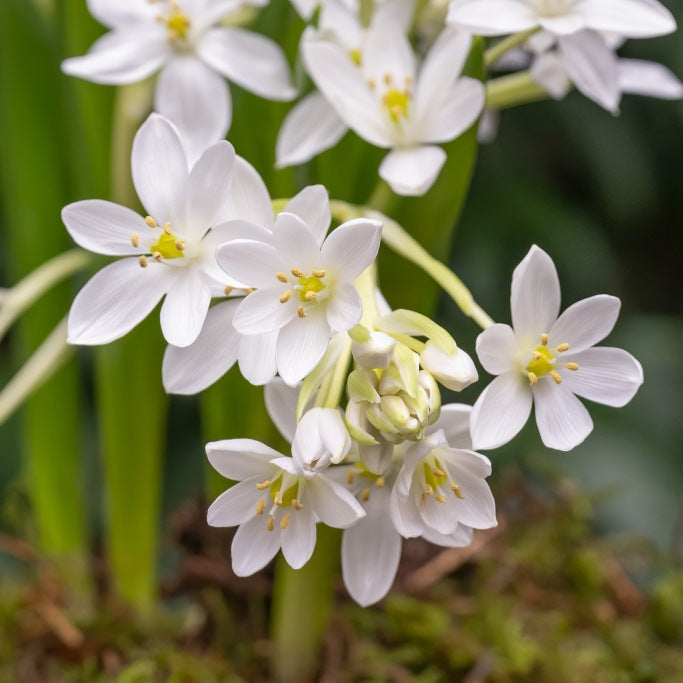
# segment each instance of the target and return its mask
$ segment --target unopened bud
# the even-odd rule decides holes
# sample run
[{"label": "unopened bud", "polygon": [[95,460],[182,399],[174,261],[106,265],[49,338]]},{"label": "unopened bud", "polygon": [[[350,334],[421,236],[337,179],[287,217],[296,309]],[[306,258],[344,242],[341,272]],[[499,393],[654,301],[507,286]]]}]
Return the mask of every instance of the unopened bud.
[{"label": "unopened bud", "polygon": [[423,369],[432,374],[435,379],[447,388],[456,391],[460,391],[474,382],[478,380],[478,374],[475,366],[470,356],[461,349],[457,349],[453,355],[445,352],[432,341],[428,341],[420,357],[420,363]]},{"label": "unopened bud", "polygon": [[369,370],[376,369],[386,369],[391,360],[396,342],[392,337],[380,332],[371,332],[369,340],[361,342],[354,340],[352,351],[356,363],[361,367]]}]

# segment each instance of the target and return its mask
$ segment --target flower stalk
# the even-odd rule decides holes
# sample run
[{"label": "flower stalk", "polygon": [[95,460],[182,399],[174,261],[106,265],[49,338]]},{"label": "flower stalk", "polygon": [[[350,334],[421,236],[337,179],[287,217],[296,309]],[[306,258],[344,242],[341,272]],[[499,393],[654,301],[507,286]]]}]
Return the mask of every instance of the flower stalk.
[{"label": "flower stalk", "polygon": [[532,36],[540,30],[540,26],[531,29],[513,34],[498,42],[484,53],[484,63],[486,68],[490,68],[506,54],[513,49],[523,44]]},{"label": "flower stalk", "polygon": [[501,110],[550,98],[547,91],[534,81],[529,71],[524,71],[494,79],[488,82],[486,88],[486,108],[492,110]]}]

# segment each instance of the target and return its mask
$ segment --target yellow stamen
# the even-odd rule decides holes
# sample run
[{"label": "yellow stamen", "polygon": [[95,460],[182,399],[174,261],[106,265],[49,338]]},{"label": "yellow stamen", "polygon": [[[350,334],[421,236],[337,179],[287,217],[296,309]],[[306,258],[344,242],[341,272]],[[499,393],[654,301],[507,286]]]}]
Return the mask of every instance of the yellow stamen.
[{"label": "yellow stamen", "polygon": [[390,85],[392,82],[392,76],[390,73],[386,72],[383,77],[383,80],[386,85]]},{"label": "yellow stamen", "polygon": [[310,301],[315,299],[316,297],[316,292],[310,290],[305,292],[304,297],[306,301]]},{"label": "yellow stamen", "polygon": [[155,260],[160,261],[161,261],[162,255],[159,251],[155,251],[152,255]]},{"label": "yellow stamen", "polygon": [[440,494],[435,497],[436,501],[440,503],[444,503],[446,502],[446,498],[441,494]]},{"label": "yellow stamen", "polygon": [[304,318],[306,317],[306,313],[302,305],[297,308],[297,314],[299,318]]},{"label": "yellow stamen", "polygon": [[567,351],[570,347],[568,343],[562,343],[556,347],[558,352],[563,352]]},{"label": "yellow stamen", "polygon": [[376,480],[375,485],[378,488],[384,488],[386,483],[384,477],[379,476]]},{"label": "yellow stamen", "polygon": [[285,529],[286,529],[289,524],[290,519],[290,515],[286,515],[281,519],[280,524],[280,528],[284,530]]},{"label": "yellow stamen", "polygon": [[542,334],[541,335],[541,341],[542,345],[546,346],[548,343],[548,334],[544,333]]},{"label": "yellow stamen", "polygon": [[577,363],[573,362],[565,363],[565,367],[571,371],[576,371],[579,369],[579,365]]},{"label": "yellow stamen", "polygon": [[133,233],[131,236],[131,242],[133,247],[137,248],[139,245],[139,237],[138,233]]},{"label": "yellow stamen", "polygon": [[326,275],[326,271],[324,270],[312,270],[312,275],[317,278],[324,278]]},{"label": "yellow stamen", "polygon": [[538,382],[538,378],[536,374],[532,372],[528,372],[528,376],[530,384],[530,385],[534,385]]},{"label": "yellow stamen", "polygon": [[175,244],[176,248],[177,249],[182,252],[185,248],[185,244],[180,240],[176,240]]},{"label": "yellow stamen", "polygon": [[172,235],[173,234],[169,222],[165,222],[163,228],[164,232],[168,235]]},{"label": "yellow stamen", "polygon": [[303,509],[303,506],[297,499],[293,499],[292,502],[292,506],[296,511]]},{"label": "yellow stamen", "polygon": [[365,488],[361,493],[361,499],[363,502],[367,502],[370,498],[371,492],[370,488]]},{"label": "yellow stamen", "polygon": [[273,517],[269,517],[266,524],[267,530],[271,532],[274,530],[274,521]]},{"label": "yellow stamen", "polygon": [[291,299],[292,293],[290,290],[286,290],[284,294],[279,298],[280,303],[284,303],[283,304],[287,302]]},{"label": "yellow stamen", "polygon": [[355,474],[353,470],[349,469],[347,472],[346,479],[348,485],[349,483],[349,485],[353,483],[355,479]]},{"label": "yellow stamen", "polygon": [[432,470],[433,475],[438,478],[446,476],[444,472],[440,469],[437,467],[432,468]]},{"label": "yellow stamen", "polygon": [[147,267],[148,263],[147,258],[143,255],[142,254],[139,258],[139,263],[140,267],[145,268]]},{"label": "yellow stamen", "polygon": [[428,496],[430,496],[434,494],[434,490],[432,486],[428,484],[425,486],[425,490],[424,493]]},{"label": "yellow stamen", "polygon": [[256,488],[259,490],[264,490],[268,488],[271,484],[271,480],[264,480],[266,481],[256,484]]},{"label": "yellow stamen", "polygon": [[265,507],[265,501],[262,499],[260,499],[257,504],[257,508],[256,509],[257,515],[259,515],[263,514]]},{"label": "yellow stamen", "polygon": [[562,383],[562,378],[558,372],[554,370],[553,370],[549,373],[552,378],[558,385]]},{"label": "yellow stamen", "polygon": [[148,215],[145,219],[146,224],[151,228],[155,228],[159,226],[158,225],[154,218]]},{"label": "yellow stamen", "polygon": [[283,283],[287,283],[288,279],[285,273],[279,272],[276,275],[277,280],[278,280]]},{"label": "yellow stamen", "polygon": [[230,286],[226,286],[224,290],[225,295],[228,296],[233,292],[234,288],[235,287]]},{"label": "yellow stamen", "polygon": [[456,496],[460,499],[464,499],[463,498],[460,487],[457,483],[453,482],[451,485],[451,489]]},{"label": "yellow stamen", "polygon": [[375,79],[371,78],[368,78],[367,81],[368,85],[372,91],[373,90],[376,88],[376,83]]},{"label": "yellow stamen", "polygon": [[361,50],[357,49],[353,49],[349,51],[349,56],[356,66],[360,66],[362,62],[362,55]]},{"label": "yellow stamen", "polygon": [[299,278],[301,277],[305,277],[305,273],[302,271],[296,268],[292,268],[291,271],[292,275],[295,275],[293,276]]}]

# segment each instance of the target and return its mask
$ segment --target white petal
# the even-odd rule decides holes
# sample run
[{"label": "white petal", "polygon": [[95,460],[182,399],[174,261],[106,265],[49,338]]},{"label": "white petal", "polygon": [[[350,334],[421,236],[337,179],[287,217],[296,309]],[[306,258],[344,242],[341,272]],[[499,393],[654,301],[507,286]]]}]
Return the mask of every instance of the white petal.
[{"label": "white petal", "polygon": [[150,3],[142,3],[137,0],[86,0],[88,10],[97,21],[110,28],[126,24],[130,24],[146,19],[151,20],[159,11]]},{"label": "white petal", "polygon": [[484,35],[500,35],[528,30],[538,25],[538,17],[530,6],[518,0],[461,0],[450,4],[447,20],[450,25],[462,27],[473,33]]},{"label": "white petal", "polygon": [[317,238],[302,219],[295,214],[282,212],[276,218],[272,236],[273,247],[288,266],[282,269],[286,274],[290,273],[291,267],[295,267],[308,274],[312,270],[320,267],[320,246]]},{"label": "white petal", "polygon": [[571,88],[571,82],[567,75],[564,59],[555,50],[538,55],[534,60],[530,70],[530,74],[534,81],[548,92],[554,99],[559,100],[563,99],[568,93]]},{"label": "white petal", "polygon": [[683,83],[667,68],[663,65],[648,61],[628,59],[619,59],[618,68],[619,88],[625,93],[649,96],[664,99],[677,100],[683,98]]},{"label": "white petal", "polygon": [[276,469],[270,461],[284,456],[258,441],[250,439],[232,439],[215,442],[211,442],[206,445],[206,453],[211,466],[223,476],[228,479],[241,481],[255,477],[261,477],[265,481]]},{"label": "white petal", "polygon": [[188,346],[196,340],[200,333],[208,311],[211,299],[211,291],[200,270],[191,266],[175,269],[172,285],[168,290],[161,309],[161,327],[166,341],[175,346],[182,347]]},{"label": "white petal", "polygon": [[303,98],[288,114],[283,122],[278,135],[276,147],[276,167],[281,168],[305,163],[324,151],[335,146],[347,132],[348,127],[321,93],[316,91]]},{"label": "white petal", "polygon": [[230,210],[229,220],[238,219],[251,222],[271,229],[274,219],[272,205],[269,193],[261,177],[251,164],[241,157],[237,156],[234,163],[233,178],[231,183],[229,205]]},{"label": "white petal", "polygon": [[358,293],[354,285],[350,283],[344,283],[336,288],[329,302],[327,303],[325,311],[328,323],[334,331],[345,331],[351,328],[358,323],[362,315],[362,304]]},{"label": "white petal", "polygon": [[419,514],[418,508],[412,496],[403,497],[399,495],[396,485],[391,491],[390,508],[392,522],[397,531],[405,538],[417,537],[421,535],[425,527],[424,522]]},{"label": "white petal", "polygon": [[252,385],[262,385],[271,380],[276,374],[276,354],[277,332],[258,335],[248,336],[242,336],[239,346],[239,355],[238,360],[241,373]]},{"label": "white petal", "polygon": [[621,349],[606,347],[590,348],[562,359],[579,364],[579,371],[562,371],[563,386],[573,393],[595,402],[615,407],[621,407],[627,404],[633,397],[643,381],[643,370],[641,364],[629,353]]},{"label": "white petal", "polygon": [[376,23],[371,30],[366,33],[366,38],[362,56],[362,73],[366,79],[371,79],[376,83],[381,83],[388,73],[394,83],[403,84],[407,81],[416,82],[416,57],[405,32],[400,27],[390,23],[380,24]]},{"label": "white petal", "polygon": [[143,218],[132,210],[107,201],[99,200],[87,200],[70,204],[62,210],[62,219],[69,233],[78,245],[92,252],[108,255],[124,255],[144,253],[146,249],[133,246],[131,240],[133,233],[144,234],[150,230]]},{"label": "white petal", "polygon": [[163,386],[167,393],[188,395],[199,393],[211,385],[226,373],[236,361],[241,337],[232,326],[232,319],[235,311],[239,304],[239,300],[230,300],[216,305],[210,309],[200,334],[194,343],[184,348],[167,346],[162,365]]},{"label": "white petal", "polygon": [[136,258],[127,258],[108,265],[93,276],[80,291],[73,302],[69,315],[68,330],[68,342],[74,344],[95,345],[108,343],[123,336],[133,328],[153,310],[170,285],[167,268],[163,265],[150,262],[147,268],[141,268]]},{"label": "white petal", "polygon": [[676,23],[671,13],[660,3],[653,0],[582,0],[580,8],[588,26],[594,30],[613,32],[631,38],[654,37],[671,33],[676,30]]},{"label": "white petal", "polygon": [[292,511],[287,528],[281,530],[280,535],[282,550],[285,559],[293,569],[298,569],[308,562],[314,550],[316,539],[316,524],[312,512],[306,509]]},{"label": "white petal", "polygon": [[209,30],[205,34],[197,48],[198,54],[208,65],[245,89],[262,97],[275,100],[289,100],[295,96],[296,91],[291,82],[289,68],[285,55],[277,44],[264,36],[240,29],[223,27]]},{"label": "white petal", "polygon": [[155,110],[170,120],[177,126],[190,164],[194,163],[209,146],[224,138],[230,127],[232,116],[232,105],[230,92],[223,78],[197,58],[188,55],[174,57],[160,73],[155,92]]},{"label": "white petal", "polygon": [[451,534],[447,535],[440,534],[430,527],[425,527],[422,536],[424,539],[433,544],[445,547],[465,547],[471,544],[473,533],[472,529],[461,524],[458,524],[456,531]]},{"label": "white petal", "polygon": [[134,139],[131,162],[133,180],[139,198],[147,212],[161,225],[167,221],[171,223],[173,229],[186,226],[186,202],[189,171],[185,152],[176,129],[168,120],[156,114],[152,114],[140,128]]},{"label": "white petal", "polygon": [[378,601],[387,594],[393,583],[400,559],[402,542],[401,537],[394,527],[389,511],[390,493],[387,489],[376,489],[371,495],[365,506],[366,517],[344,532],[342,539],[342,567],[344,584],[352,598],[362,606],[367,606]]},{"label": "white petal", "polygon": [[546,252],[534,245],[513,273],[511,293],[511,308],[513,328],[520,342],[524,344],[536,344],[542,333],[548,333],[558,314],[560,305],[560,288],[558,276],[553,262]]},{"label": "white petal", "polygon": [[470,419],[472,407],[464,404],[448,404],[442,406],[439,417],[435,423],[429,428],[428,433],[432,433],[438,430],[443,430],[445,438],[449,446],[453,448],[457,448],[472,449],[470,430]]},{"label": "white petal", "polygon": [[256,508],[258,501],[268,493],[259,490],[257,486],[262,480],[258,476],[247,479],[232,486],[218,497],[211,505],[207,512],[207,522],[210,526],[219,527],[227,527],[239,525],[256,516]]},{"label": "white petal", "polygon": [[284,212],[294,214],[300,218],[315,237],[319,245],[323,243],[331,222],[331,216],[328,193],[325,187],[321,185],[307,186],[291,199],[285,207]]},{"label": "white petal", "polygon": [[340,462],[349,452],[351,448],[351,439],[338,409],[314,407],[303,415],[297,426],[294,439],[292,443],[292,456],[301,464],[314,469],[320,468],[315,466],[318,460],[336,464]]},{"label": "white petal", "polygon": [[274,332],[286,326],[297,317],[296,305],[289,305],[280,303],[279,299],[281,288],[268,288],[253,292],[244,298],[233,320],[233,325],[241,334],[252,335]]},{"label": "white petal", "polygon": [[476,450],[496,448],[508,442],[522,429],[530,414],[532,402],[532,395],[524,377],[520,373],[514,372],[499,375],[481,394],[473,407],[471,418],[471,430],[473,446]]},{"label": "white petal", "polygon": [[510,326],[503,324],[497,323],[484,330],[478,337],[476,341],[476,350],[479,360],[486,371],[494,375],[498,375],[515,370],[515,357],[517,353],[517,342],[514,332]]},{"label": "white petal", "polygon": [[168,42],[163,32],[157,32],[152,21],[134,29],[127,27],[110,32],[98,40],[84,56],[67,59],[62,62],[61,67],[64,73],[101,84],[118,85],[137,82],[149,77],[159,69],[167,58],[169,51]]},{"label": "white petal", "polygon": [[615,54],[605,43],[600,35],[592,31],[582,31],[574,34],[560,37],[559,42],[559,48],[563,57],[567,74],[579,91],[612,113],[617,113],[621,96],[618,83],[617,59]]},{"label": "white petal", "polygon": [[[495,510],[495,501],[492,493],[486,481],[479,476],[477,472],[468,468],[460,467],[456,472],[450,471],[456,478],[456,483],[460,486],[462,499],[453,495],[448,497],[454,504],[459,523],[474,528],[483,529],[493,527],[497,525]],[[441,533],[453,533],[456,529],[453,530]],[[437,501],[436,505],[440,505]]]},{"label": "white petal", "polygon": [[232,566],[234,573],[238,576],[248,576],[263,568],[273,559],[280,547],[280,530],[268,531],[265,516],[257,516],[239,527],[233,539],[231,548]]},{"label": "white petal", "polygon": [[461,391],[478,380],[478,374],[475,366],[470,356],[461,348],[456,349],[455,355],[446,353],[432,340],[428,340],[420,356],[420,362],[423,368],[432,374],[436,380],[448,389],[455,391]]},{"label": "white petal", "polygon": [[597,295],[577,302],[565,310],[549,331],[549,338],[548,344],[551,348],[564,343],[569,343],[570,353],[575,353],[592,346],[604,339],[612,330],[618,317],[621,303],[617,297],[606,295]]},{"label": "white petal", "polygon": [[392,150],[383,160],[380,166],[379,174],[391,187],[398,194],[406,196],[422,196],[430,189],[438,176],[446,160],[446,152],[439,147],[431,146],[419,146],[408,148]]},{"label": "white petal", "polygon": [[303,318],[295,317],[280,330],[277,343],[276,352],[278,371],[287,384],[295,385],[311,372],[324,355],[328,345],[331,331],[324,314],[316,313]]},{"label": "white petal", "polygon": [[267,410],[270,417],[281,434],[290,443],[293,441],[297,426],[296,413],[296,406],[299,392],[298,388],[289,387],[281,378],[277,377],[264,386],[264,397]]},{"label": "white petal", "polygon": [[336,276],[344,281],[349,282],[355,280],[376,258],[381,239],[381,223],[375,220],[363,219],[356,219],[347,222],[335,229],[324,242],[321,252],[321,257],[326,269],[334,271]]},{"label": "white petal", "polygon": [[584,17],[574,9],[570,7],[564,14],[560,14],[553,16],[539,16],[539,25],[546,31],[557,36],[563,36],[579,32],[586,28],[586,22]]},{"label": "white petal", "polygon": [[301,52],[308,72],[320,90],[346,124],[365,140],[379,147],[391,147],[393,143],[393,132],[387,128],[386,121],[375,94],[371,91],[362,73],[338,46],[328,41],[308,38],[305,32],[301,45]]},{"label": "white petal", "polygon": [[534,386],[533,390],[536,421],[542,441],[548,447],[563,451],[571,450],[585,440],[593,428],[593,422],[587,409],[573,394],[570,390],[562,385],[557,385],[548,378]]},{"label": "white petal", "polygon": [[334,528],[347,528],[351,526],[365,515],[365,511],[352,494],[341,486],[323,475],[318,475],[308,480],[306,487],[306,499],[322,522]]},{"label": "white petal", "polygon": [[251,287],[269,288],[279,284],[276,276],[279,271],[289,275],[290,267],[274,247],[269,244],[251,239],[237,239],[224,244],[216,250],[216,259],[221,268],[234,279]]}]

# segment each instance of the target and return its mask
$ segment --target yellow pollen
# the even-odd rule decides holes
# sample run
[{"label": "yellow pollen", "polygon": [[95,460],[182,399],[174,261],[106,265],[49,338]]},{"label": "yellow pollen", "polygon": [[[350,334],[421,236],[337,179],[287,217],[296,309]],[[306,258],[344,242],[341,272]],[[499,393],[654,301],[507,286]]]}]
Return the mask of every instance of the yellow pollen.
[{"label": "yellow pollen", "polygon": [[573,362],[565,363],[565,367],[571,371],[576,371],[579,369],[579,365],[577,363]]},{"label": "yellow pollen", "polygon": [[325,270],[312,270],[312,273],[313,277],[318,278],[323,278],[327,275]]},{"label": "yellow pollen", "polygon": [[256,291],[256,289],[254,288],[247,288],[243,290],[246,294],[250,294]]},{"label": "yellow pollen", "polygon": [[435,497],[436,501],[440,503],[444,503],[446,502],[446,498],[441,494],[440,494]]},{"label": "yellow pollen", "polygon": [[273,503],[277,506],[282,506],[282,496],[280,492],[278,491],[275,495],[274,499]]},{"label": "yellow pollen", "polygon": [[131,236],[131,242],[132,246],[137,248],[139,245],[139,237],[138,233],[133,233]]},{"label": "yellow pollen", "polygon": [[530,385],[534,385],[538,382],[538,378],[537,375],[532,372],[529,372],[528,375]]},{"label": "yellow pollen", "polygon": [[432,468],[432,472],[437,478],[446,476],[444,472],[440,469],[437,467]]},{"label": "yellow pollen", "polygon": [[356,65],[356,66],[360,66],[362,62],[362,55],[361,50],[357,49],[354,49],[350,50],[349,55],[351,59]]},{"label": "yellow pollen", "polygon": [[268,488],[271,484],[271,480],[265,480],[265,481],[255,485],[258,490],[264,490]]},{"label": "yellow pollen", "polygon": [[290,520],[290,515],[286,515],[281,519],[280,524],[280,528],[284,530],[285,529],[286,529],[289,524]]},{"label": "yellow pollen", "polygon": [[304,318],[306,317],[306,313],[303,307],[304,306],[298,306],[297,310],[297,314],[299,318]]},{"label": "yellow pollen", "polygon": [[163,228],[164,232],[168,235],[173,235],[170,224],[169,222],[165,222]]},{"label": "yellow pollen", "polygon": [[406,118],[408,115],[408,108],[410,99],[410,95],[408,91],[400,91],[396,89],[389,89],[384,95],[382,99],[383,104],[387,109],[392,119],[395,123],[399,122],[400,118]]},{"label": "yellow pollen", "polygon": [[267,530],[271,532],[274,530],[274,521],[273,517],[269,517],[266,524]]},{"label": "yellow pollen", "polygon": [[276,275],[277,280],[278,280],[283,283],[287,283],[288,279],[285,273],[279,272]]},{"label": "yellow pollen", "polygon": [[347,472],[346,478],[347,484],[351,484],[354,482],[355,478],[355,474],[353,470],[349,469]]},{"label": "yellow pollen", "polygon": [[464,499],[463,498],[460,487],[457,483],[453,482],[451,485],[451,489],[456,496],[460,499]]},{"label": "yellow pollen", "polygon": [[284,294],[279,298],[280,303],[285,303],[291,299],[292,293],[290,290],[286,290]]},{"label": "yellow pollen", "polygon": [[561,384],[562,380],[562,378],[558,372],[554,370],[551,370],[549,374],[555,382],[557,385]]},{"label": "yellow pollen", "polygon": [[162,257],[162,255],[159,251],[155,251],[152,255],[155,260],[160,261]]},{"label": "yellow pollen", "polygon": [[320,278],[314,275],[307,277],[300,277],[298,280],[299,299],[303,302],[311,301],[315,299],[315,295],[324,290],[327,287],[323,283]]},{"label": "yellow pollen", "polygon": [[292,268],[291,271],[292,275],[293,275],[298,278],[305,277],[305,273],[302,271],[296,268]]},{"label": "yellow pollen", "polygon": [[176,240],[175,244],[176,248],[180,251],[183,251],[185,248],[185,244],[180,240]]},{"label": "yellow pollen", "polygon": [[361,499],[363,502],[367,502],[370,498],[371,492],[370,488],[365,488],[361,493]]},{"label": "yellow pollen", "polygon": [[190,26],[190,21],[188,16],[180,11],[178,5],[174,3],[172,6],[172,13],[165,21],[168,31],[169,41],[186,40]]},{"label": "yellow pollen", "polygon": [[544,333],[542,334],[541,335],[541,342],[543,346],[546,346],[548,343],[548,334]]},{"label": "yellow pollen", "polygon": [[386,483],[384,477],[379,476],[376,480],[375,485],[378,488],[384,488]]},{"label": "yellow pollen", "polygon": [[549,348],[545,345],[539,346],[531,352],[531,360],[525,369],[527,373],[532,373],[537,379],[551,372],[554,367],[554,357]]},{"label": "yellow pollen", "polygon": [[562,343],[556,347],[558,352],[564,352],[568,350],[570,348],[568,343]]},{"label": "yellow pollen", "polygon": [[298,511],[299,510],[303,509],[303,505],[296,499],[293,499],[291,504],[294,509]]},{"label": "yellow pollen", "polygon": [[383,80],[386,85],[390,85],[392,82],[392,76],[390,73],[386,72],[383,77]]},{"label": "yellow pollen", "polygon": [[225,295],[228,296],[233,292],[234,288],[235,287],[230,286],[226,286],[224,290]]},{"label": "yellow pollen", "polygon": [[158,225],[154,218],[148,215],[145,219],[146,224],[151,228],[155,228],[159,226]]},{"label": "yellow pollen", "polygon": [[434,490],[432,486],[428,484],[425,486],[425,490],[424,492],[427,496],[431,496],[434,494]]},{"label": "yellow pollen", "polygon": [[150,247],[151,251],[155,258],[159,259],[161,258],[170,259],[181,258],[184,256],[181,249],[178,248],[178,238],[164,229],[164,233],[160,235],[157,241]]},{"label": "yellow pollen", "polygon": [[310,290],[306,291],[304,295],[305,301],[310,301],[315,299],[316,298],[316,294],[314,291]]},{"label": "yellow pollen", "polygon": [[139,263],[140,267],[145,268],[147,267],[148,263],[147,258],[143,255],[142,254],[139,258]]},{"label": "yellow pollen", "polygon": [[257,515],[259,515],[263,514],[265,507],[265,501],[262,499],[260,499],[257,504],[257,508],[256,509]]},{"label": "yellow pollen", "polygon": [[373,90],[376,88],[376,81],[372,78],[368,78],[367,81],[369,87]]}]

